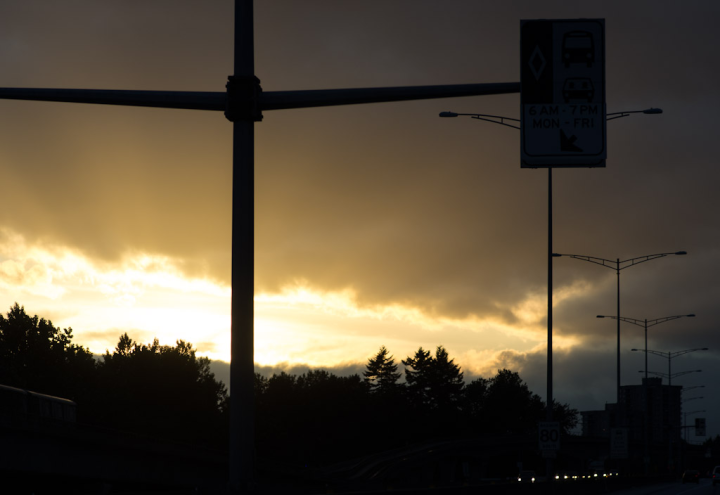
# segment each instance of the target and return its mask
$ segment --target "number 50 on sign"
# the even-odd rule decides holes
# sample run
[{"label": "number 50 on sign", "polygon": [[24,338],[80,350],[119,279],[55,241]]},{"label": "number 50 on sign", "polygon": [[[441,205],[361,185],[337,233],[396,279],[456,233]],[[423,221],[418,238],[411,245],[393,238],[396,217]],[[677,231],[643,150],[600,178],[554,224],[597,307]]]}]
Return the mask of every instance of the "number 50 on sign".
[{"label": "number 50 on sign", "polygon": [[539,422],[539,450],[559,450],[560,446],[560,429],[559,422]]}]

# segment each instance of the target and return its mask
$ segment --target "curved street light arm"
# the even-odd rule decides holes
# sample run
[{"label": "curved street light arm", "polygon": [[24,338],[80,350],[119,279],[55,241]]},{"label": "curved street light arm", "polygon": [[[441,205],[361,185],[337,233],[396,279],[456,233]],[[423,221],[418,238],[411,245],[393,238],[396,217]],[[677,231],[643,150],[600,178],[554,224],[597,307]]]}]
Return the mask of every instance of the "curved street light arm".
[{"label": "curved street light arm", "polygon": [[459,113],[447,111],[448,112],[442,112],[438,115],[441,117],[447,117],[468,116],[474,119],[488,122],[513,128],[518,130],[521,128],[519,126],[506,123],[506,121],[518,122],[519,124],[520,120],[518,119],[501,116],[487,114],[471,113]]},{"label": "curved street light arm", "polygon": [[519,130],[520,126],[504,123],[505,120],[515,121],[519,122],[519,119],[513,119],[505,117],[487,116],[488,117],[496,118],[501,120],[491,120],[491,118],[486,118],[486,116],[475,115],[470,118],[484,121],[493,123],[513,128]]},{"label": "curved street light arm", "polygon": [[638,326],[645,327],[645,320],[641,320],[632,318],[625,317],[621,317],[605,315],[599,315],[596,317],[601,318],[609,318],[637,325]]},{"label": "curved street light arm", "polygon": [[612,120],[620,118],[627,117],[631,114],[637,113],[652,114],[659,114],[663,113],[661,109],[657,108],[648,108],[650,109],[631,111],[627,111],[607,113],[606,116],[606,121]]},{"label": "curved street light arm", "polygon": [[669,353],[665,352],[652,350],[648,349],[632,349],[633,351],[644,352],[648,353],[649,354],[657,355],[662,357],[667,358]]},{"label": "curved street light arm", "polygon": [[[521,129],[522,127],[505,123],[506,120],[521,123],[520,119],[511,118],[509,117],[472,113],[459,113],[448,111],[439,113],[439,117],[446,117],[469,116],[474,119],[481,120],[517,129]],[[652,114],[658,114],[662,113],[662,110],[657,108],[648,108],[650,109],[631,111],[615,112],[606,114],[606,121],[612,120],[629,116],[631,114],[637,113]]]},{"label": "curved street light arm", "polygon": [[[702,370],[691,370],[687,371],[679,372],[669,375],[665,373],[650,371],[646,373],[651,374],[665,378],[669,378],[671,379],[695,372],[702,372]],[[638,372],[645,373],[642,370]]]},{"label": "curved street light arm", "polygon": [[665,353],[665,356],[668,357],[672,358],[685,354],[692,352],[703,350],[710,350],[707,348],[693,348],[695,349],[690,349],[679,351]]},{"label": "curved street light arm", "polygon": [[[649,327],[654,326],[658,324],[677,319],[685,317],[694,317],[694,314],[690,314],[686,315],[678,315],[665,317],[647,321],[647,326]],[[695,350],[701,350],[699,349],[692,349]],[[692,352],[691,350],[686,352]]]},{"label": "curved street light arm", "polygon": [[606,121],[609,121],[629,116],[629,113],[625,113],[617,115],[610,114],[606,114]]},{"label": "curved street light arm", "polygon": [[568,257],[593,263],[619,271],[632,266],[655,259],[673,255],[683,255],[688,254],[684,251],[677,251],[677,252],[653,254],[619,261],[621,260],[612,260],[596,257],[582,255],[553,253],[553,257]]},{"label": "curved street light arm", "polygon": [[670,352],[659,351],[648,349],[632,349],[632,351],[646,352],[650,354],[657,355],[662,357],[671,359],[678,356],[692,352],[703,350],[710,350],[707,348],[696,348],[690,349],[680,351]]},{"label": "curved street light arm", "polygon": [[[621,270],[641,263],[660,258],[672,255],[683,255],[688,254],[684,251],[680,251],[676,252],[666,253],[661,253],[643,256],[624,260],[617,262],[619,271]],[[624,264],[627,266],[620,266]]]},{"label": "curved street light arm", "polygon": [[[553,257],[568,257],[585,261],[616,270],[617,268],[617,261],[611,260],[595,257],[582,255],[553,253]],[[610,262],[613,266],[609,265]]]}]

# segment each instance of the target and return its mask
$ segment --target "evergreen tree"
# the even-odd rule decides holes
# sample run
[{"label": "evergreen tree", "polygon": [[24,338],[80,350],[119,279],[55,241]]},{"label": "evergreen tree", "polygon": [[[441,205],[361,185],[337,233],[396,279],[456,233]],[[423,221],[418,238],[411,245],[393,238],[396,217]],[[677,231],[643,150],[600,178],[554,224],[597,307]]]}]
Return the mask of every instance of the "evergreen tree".
[{"label": "evergreen tree", "polygon": [[100,388],[98,392],[97,423],[118,429],[135,431],[144,435],[163,439],[226,448],[227,406],[227,390],[224,384],[216,379],[210,368],[209,358],[196,356],[196,351],[190,343],[178,339],[175,346],[160,345],[157,339],[148,345],[136,343],[126,334],[122,334],[113,353],[106,352],[98,368]]},{"label": "evergreen tree", "polygon": [[408,396],[411,402],[415,407],[424,408],[430,408],[431,404],[430,388],[432,363],[433,359],[430,352],[420,347],[416,352],[414,357],[409,357],[401,361],[405,368],[405,378],[407,385]]},{"label": "evergreen tree", "polygon": [[489,380],[486,398],[482,413],[484,424],[489,425],[493,432],[500,433],[522,433],[529,434],[536,430],[538,420],[544,417],[545,407],[540,397],[530,391],[527,385],[520,377],[518,373],[506,369],[498,370],[497,375]]},{"label": "evergreen tree", "polygon": [[435,357],[431,356],[430,352],[419,348],[414,357],[409,357],[401,362],[405,365],[405,374],[410,398],[415,406],[431,410],[439,410],[450,411],[458,408],[462,390],[464,386],[463,375],[460,369],[449,356],[443,346],[437,346]]},{"label": "evergreen tree", "polygon": [[398,367],[393,358],[389,353],[384,344],[375,356],[369,360],[363,373],[365,381],[369,384],[373,392],[383,394],[387,394],[395,392],[398,386],[397,382],[402,375],[397,371]]},{"label": "evergreen tree", "polygon": [[484,378],[480,377],[465,386],[462,402],[462,410],[470,425],[477,425],[482,423],[482,414],[484,406],[486,405],[488,392],[489,380]]},{"label": "evergreen tree", "polygon": [[459,367],[449,356],[447,352],[442,346],[438,346],[433,364],[433,382],[431,386],[433,398],[438,408],[453,411],[457,410],[461,399],[464,386],[464,376]]},{"label": "evergreen tree", "polygon": [[0,384],[6,385],[79,401],[91,394],[96,362],[88,349],[72,343],[73,335],[71,328],[63,329],[53,326],[51,321],[27,314],[24,308],[15,303],[5,317],[0,313]]},{"label": "evergreen tree", "polygon": [[560,424],[561,431],[566,434],[570,434],[573,429],[577,426],[579,413],[577,409],[572,408],[567,404],[561,404],[553,400],[553,419]]}]

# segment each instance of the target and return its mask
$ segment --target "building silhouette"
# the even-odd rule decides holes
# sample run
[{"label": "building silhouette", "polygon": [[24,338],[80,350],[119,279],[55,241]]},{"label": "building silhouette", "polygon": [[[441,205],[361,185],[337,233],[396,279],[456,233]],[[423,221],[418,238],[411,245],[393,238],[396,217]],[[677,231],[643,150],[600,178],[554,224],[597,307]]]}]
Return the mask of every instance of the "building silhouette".
[{"label": "building silhouette", "polygon": [[647,424],[648,443],[654,445],[676,443],[680,441],[682,426],[682,412],[681,399],[682,385],[663,385],[660,377],[642,378],[642,383],[638,385],[626,385],[620,387],[619,403],[607,403],[604,410],[582,411],[582,436],[610,437],[612,428],[627,428],[629,442],[640,443],[645,442],[645,428]]}]

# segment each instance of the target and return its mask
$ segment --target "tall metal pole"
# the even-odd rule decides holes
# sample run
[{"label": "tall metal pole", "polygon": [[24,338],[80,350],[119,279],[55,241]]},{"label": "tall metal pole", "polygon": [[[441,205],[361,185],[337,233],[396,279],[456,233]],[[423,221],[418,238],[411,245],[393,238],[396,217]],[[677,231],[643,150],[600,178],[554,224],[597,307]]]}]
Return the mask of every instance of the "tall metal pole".
[{"label": "tall metal pole", "polygon": [[[553,390],[552,355],[553,301],[552,293],[553,291],[553,255],[552,232],[552,167],[548,167],[548,313],[547,322],[548,326],[547,345],[547,403],[546,418],[548,422],[553,421]],[[546,475],[549,483],[553,484],[553,459],[549,457],[546,460]]]},{"label": "tall metal pole", "polygon": [[[620,261],[618,257],[616,260],[617,266],[617,338],[617,372],[616,401],[617,407],[619,407],[620,399],[621,375],[620,354],[621,356],[620,347],[620,299]],[[615,425],[619,427],[623,425]]]},{"label": "tall metal pole", "polygon": [[[253,306],[254,290],[254,122],[251,118],[233,120],[232,266],[231,325],[231,359],[230,382],[231,387],[230,426],[229,487],[232,493],[247,492],[253,481],[254,461],[253,457],[254,443],[254,310]],[[253,32],[253,0],[235,0],[234,78],[249,80],[254,77]]]},{"label": "tall metal pole", "polygon": [[552,421],[553,384],[552,361],[552,339],[553,317],[553,265],[552,226],[552,167],[548,167],[548,312],[547,323],[548,327],[547,344],[547,409],[546,413],[547,421]]},{"label": "tall metal pole", "polygon": [[648,326],[647,319],[645,319],[644,331],[645,343],[645,379],[647,382],[648,376],[648,355],[647,336],[647,332]]},{"label": "tall metal pole", "polygon": [[650,411],[649,404],[648,381],[648,368],[647,335],[647,327],[648,329],[647,319],[645,319],[644,324],[645,350],[645,379],[643,385],[643,389],[645,402],[644,407],[644,463],[645,475],[649,475],[649,466],[650,462],[649,453],[649,417]]}]

